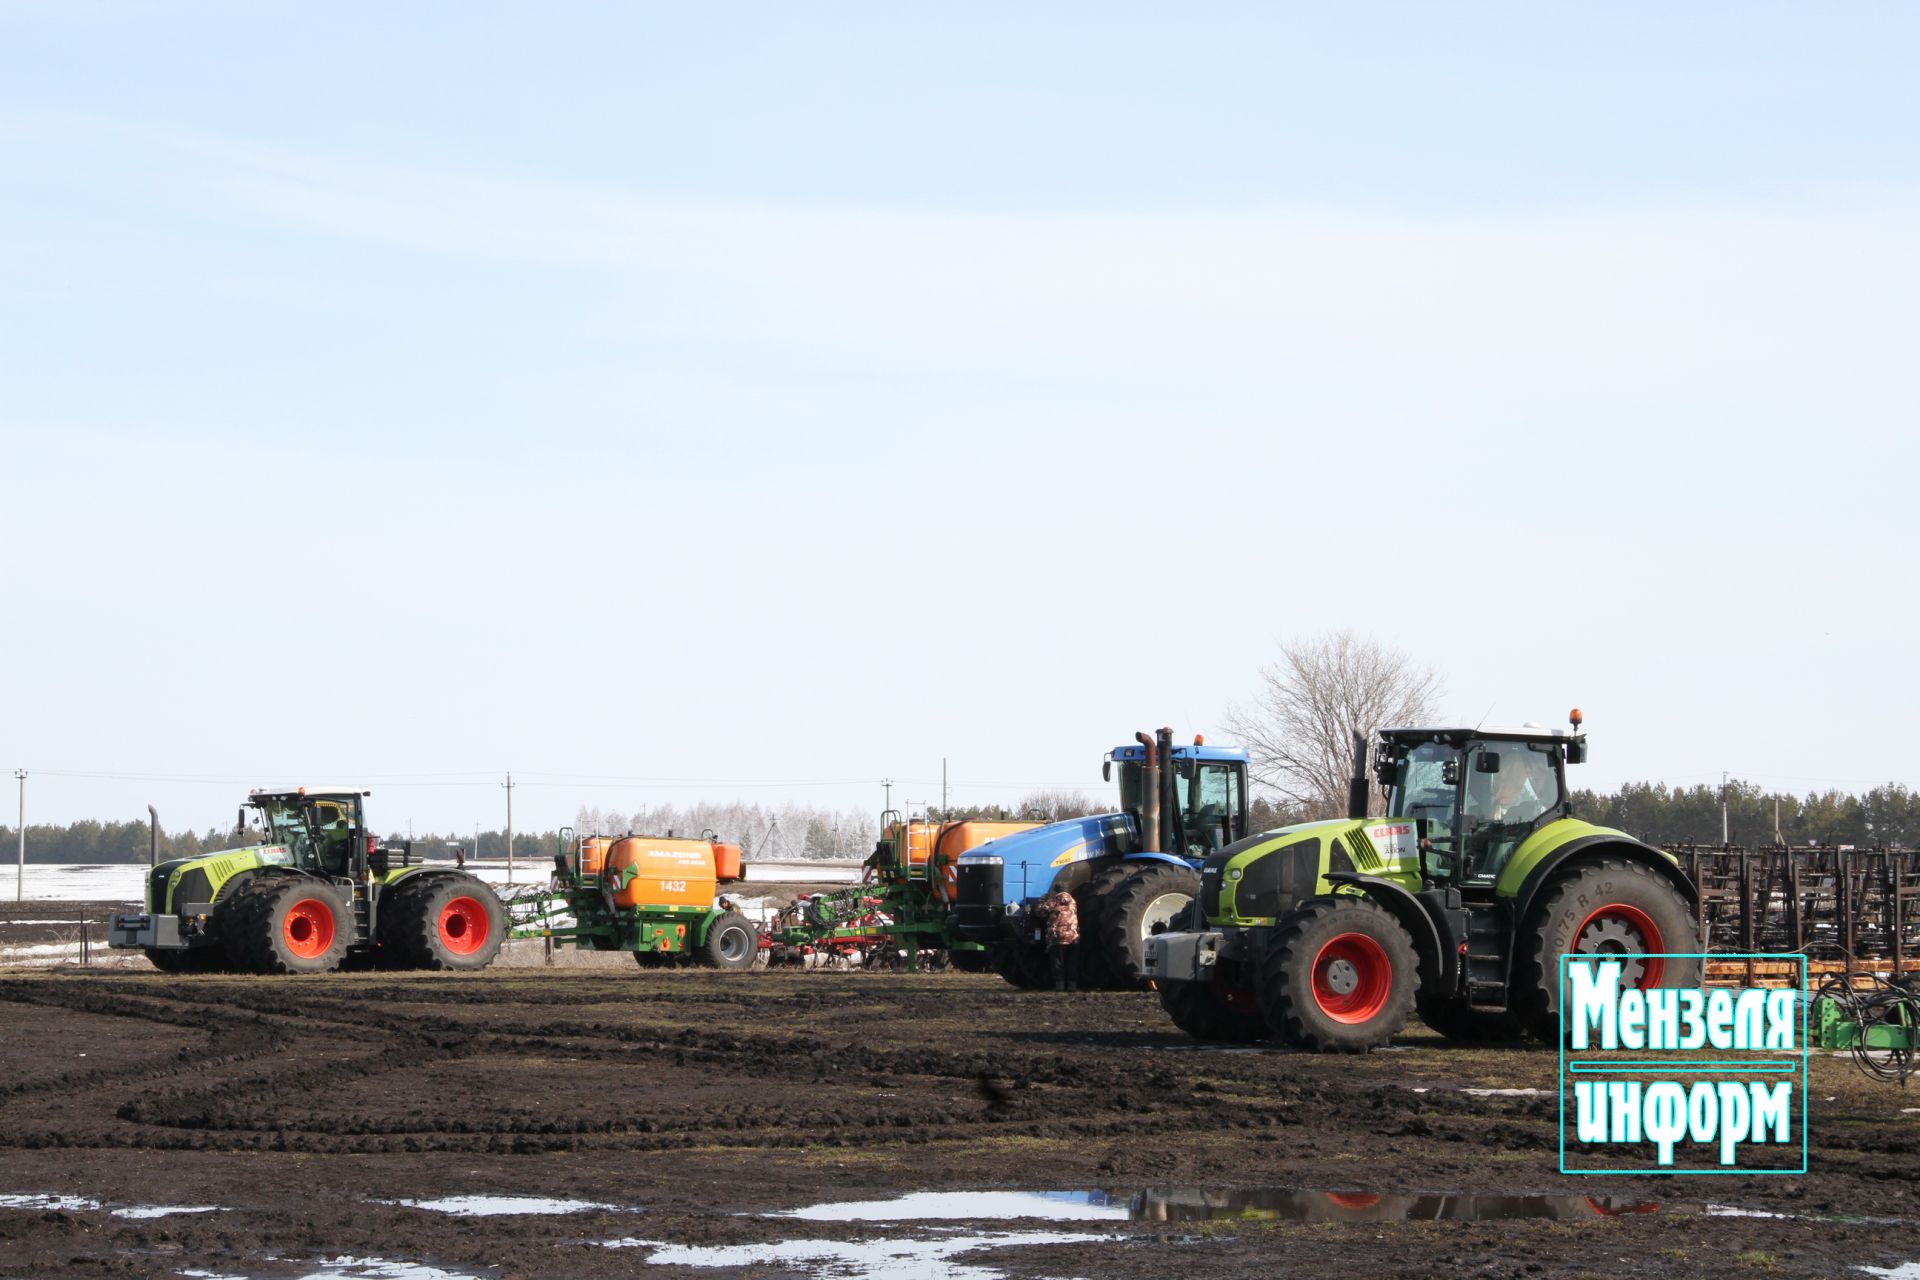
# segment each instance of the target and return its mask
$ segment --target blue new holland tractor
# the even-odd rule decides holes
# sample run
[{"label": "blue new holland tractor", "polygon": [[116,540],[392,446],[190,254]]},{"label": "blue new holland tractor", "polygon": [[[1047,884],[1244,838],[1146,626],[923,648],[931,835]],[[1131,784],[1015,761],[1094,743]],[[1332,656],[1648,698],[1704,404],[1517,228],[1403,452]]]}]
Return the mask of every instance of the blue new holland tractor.
[{"label": "blue new holland tractor", "polygon": [[1247,835],[1248,757],[1244,749],[1208,746],[1198,736],[1191,745],[1174,745],[1170,729],[1163,728],[1107,753],[1102,774],[1110,782],[1118,771],[1120,812],[1065,820],[995,840],[959,858],[950,928],[958,940],[983,944],[991,967],[1016,986],[1033,990],[1050,984],[1050,973],[1035,904],[1058,887],[1075,895],[1080,917],[1080,980],[1083,986],[1119,990],[1144,988],[1144,939],[1176,925],[1200,889],[1200,866],[1209,856]]}]

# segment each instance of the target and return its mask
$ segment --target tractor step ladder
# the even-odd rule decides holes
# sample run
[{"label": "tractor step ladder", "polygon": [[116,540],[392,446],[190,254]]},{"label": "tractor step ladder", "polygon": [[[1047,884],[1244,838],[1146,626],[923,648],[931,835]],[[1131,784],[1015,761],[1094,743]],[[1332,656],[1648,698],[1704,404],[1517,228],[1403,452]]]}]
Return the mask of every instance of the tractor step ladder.
[{"label": "tractor step ladder", "polygon": [[1469,934],[1466,961],[1466,992],[1468,1004],[1476,1009],[1501,1010],[1507,1008],[1510,959],[1507,942],[1511,935],[1505,904],[1469,904]]}]

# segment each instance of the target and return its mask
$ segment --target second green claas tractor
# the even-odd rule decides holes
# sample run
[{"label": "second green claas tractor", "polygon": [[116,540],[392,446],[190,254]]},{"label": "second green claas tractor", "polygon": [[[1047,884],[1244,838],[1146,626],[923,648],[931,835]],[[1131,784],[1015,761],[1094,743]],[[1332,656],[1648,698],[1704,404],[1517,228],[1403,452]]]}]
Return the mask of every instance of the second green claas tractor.
[{"label": "second green claas tractor", "polygon": [[456,867],[414,864],[409,846],[382,846],[367,826],[360,790],[254,791],[240,814],[239,830],[257,829],[258,841],[245,847],[160,863],[149,870],[143,913],[115,915],[110,922],[109,946],[142,950],[155,967],[170,973],[226,971],[272,974],[331,972],[351,957],[376,961],[383,967],[474,971],[492,963],[506,935],[507,918],[498,897],[482,880]]},{"label": "second green claas tractor", "polygon": [[1620,955],[1624,981],[1639,987],[1696,985],[1700,977],[1693,888],[1672,856],[1625,833],[1581,821],[1572,814],[1564,767],[1586,760],[1587,745],[1577,710],[1568,729],[1415,727],[1380,732],[1371,777],[1386,791],[1386,816],[1370,818],[1366,739],[1358,734],[1348,818],[1295,825],[1238,840],[1205,860],[1200,896],[1181,927],[1148,939],[1144,964],[1175,1024],[1202,1040],[1245,1042],[1267,1038],[1314,1051],[1361,1052],[1384,1044],[1414,1015],[1450,1038],[1494,1040],[1533,1034],[1556,1043],[1560,1034],[1559,957],[1564,954]]}]

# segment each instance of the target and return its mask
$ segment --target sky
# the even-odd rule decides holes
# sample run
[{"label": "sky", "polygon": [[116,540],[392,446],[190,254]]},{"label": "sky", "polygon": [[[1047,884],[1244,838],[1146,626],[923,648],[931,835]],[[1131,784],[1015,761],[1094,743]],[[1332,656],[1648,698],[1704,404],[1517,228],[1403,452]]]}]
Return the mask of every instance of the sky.
[{"label": "sky", "polygon": [[388,829],[499,826],[512,769],[516,827],[553,827],[577,810],[735,797],[853,808],[938,800],[943,759],[956,803],[1011,801],[1039,786],[1101,791],[1101,753],[1161,724],[1216,740],[1287,639],[1352,628],[1439,671],[1446,719],[1558,722],[1581,706],[1594,747],[1577,784],[1717,782],[1723,770],[1787,792],[1920,781],[1913,682],[1916,435],[1911,300],[1920,294],[1920,90],[1909,70],[1920,14],[1908,6],[1138,5],[134,3],[0,0],[0,769],[26,768],[28,821],[142,817],[153,802],[170,828],[225,823],[248,785],[361,783]]}]

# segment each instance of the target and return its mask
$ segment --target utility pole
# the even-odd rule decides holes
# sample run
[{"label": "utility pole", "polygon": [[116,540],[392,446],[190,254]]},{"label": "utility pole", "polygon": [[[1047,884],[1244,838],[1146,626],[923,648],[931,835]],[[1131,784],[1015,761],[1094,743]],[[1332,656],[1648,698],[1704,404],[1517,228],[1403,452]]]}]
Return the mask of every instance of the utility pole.
[{"label": "utility pole", "polygon": [[1723,847],[1730,843],[1729,836],[1727,795],[1728,777],[1727,773],[1723,771],[1722,793],[1721,797],[1722,803],[1722,843]]},{"label": "utility pole", "polygon": [[18,841],[18,856],[16,886],[16,902],[23,901],[24,893],[25,839],[24,810],[24,783],[28,772],[17,768],[15,774],[19,786],[17,827]]},{"label": "utility pole", "polygon": [[504,786],[506,793],[506,837],[507,859],[507,885],[513,885],[513,832],[512,809],[512,791],[514,786],[509,769]]},{"label": "utility pole", "polygon": [[883,807],[883,811],[891,811],[891,787],[894,781],[890,778],[883,778],[881,783],[885,789],[885,802]]}]

